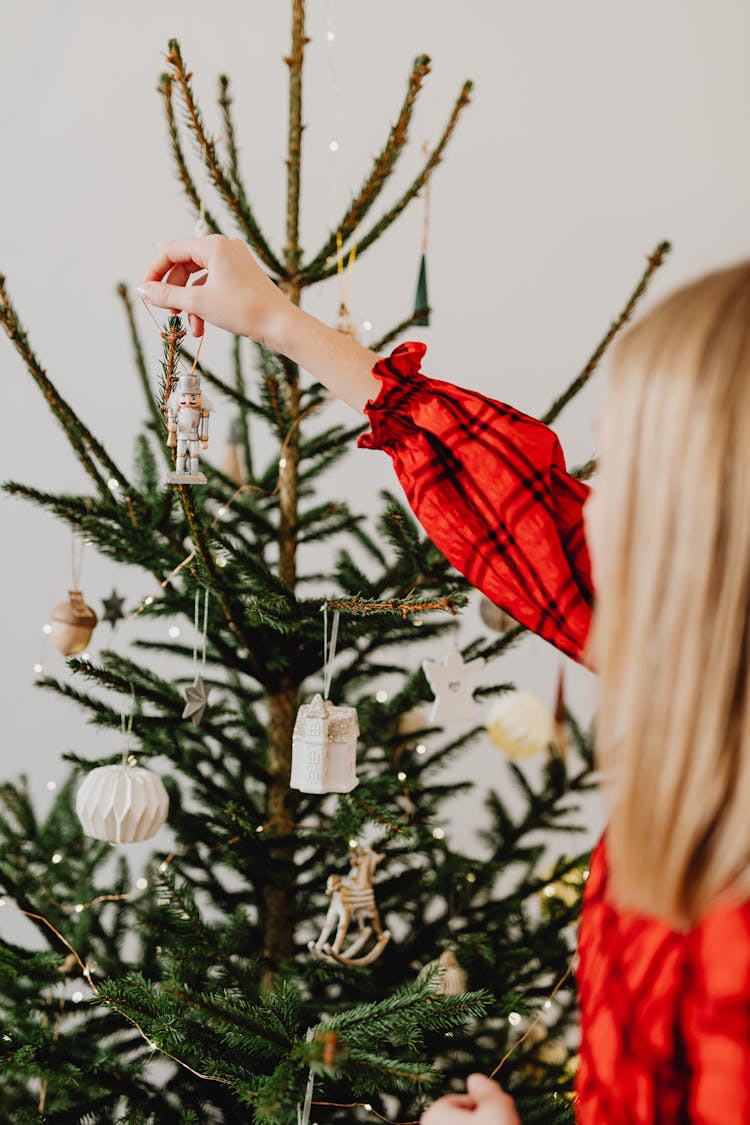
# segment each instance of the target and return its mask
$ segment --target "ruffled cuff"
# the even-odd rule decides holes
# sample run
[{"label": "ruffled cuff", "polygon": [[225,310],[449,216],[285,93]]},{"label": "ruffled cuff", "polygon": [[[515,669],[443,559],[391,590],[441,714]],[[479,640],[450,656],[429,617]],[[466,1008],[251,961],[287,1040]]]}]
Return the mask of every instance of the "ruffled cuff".
[{"label": "ruffled cuff", "polygon": [[424,343],[415,341],[401,344],[394,349],[389,357],[382,358],[375,363],[372,372],[381,382],[381,387],[375,397],[367,402],[364,410],[370,422],[371,430],[359,437],[357,445],[362,448],[387,450],[414,429],[411,410],[425,383],[425,377],[420,373],[421,363],[427,349]]}]

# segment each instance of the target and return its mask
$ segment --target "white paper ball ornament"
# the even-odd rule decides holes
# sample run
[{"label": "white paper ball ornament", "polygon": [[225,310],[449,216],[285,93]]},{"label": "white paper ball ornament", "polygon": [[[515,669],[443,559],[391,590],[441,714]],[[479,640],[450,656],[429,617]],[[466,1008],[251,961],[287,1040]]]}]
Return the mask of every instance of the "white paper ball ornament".
[{"label": "white paper ball ornament", "polygon": [[86,835],[115,844],[121,844],[143,841],[152,838],[168,817],[169,799],[161,777],[145,768],[124,763],[94,768],[86,777],[77,793],[76,812]]},{"label": "white paper ball ornament", "polygon": [[555,742],[555,727],[553,717],[543,702],[529,692],[516,691],[507,693],[494,702],[487,716],[486,729],[491,741],[512,758],[524,759],[532,756]]}]

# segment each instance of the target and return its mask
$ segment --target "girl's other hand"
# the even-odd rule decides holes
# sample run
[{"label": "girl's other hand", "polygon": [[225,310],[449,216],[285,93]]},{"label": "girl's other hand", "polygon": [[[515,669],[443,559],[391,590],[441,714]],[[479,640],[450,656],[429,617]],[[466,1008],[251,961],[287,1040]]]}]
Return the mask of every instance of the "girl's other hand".
[{"label": "girl's other hand", "polygon": [[516,1112],[513,1099],[503,1091],[498,1084],[481,1074],[474,1074],[468,1077],[466,1095],[449,1095],[438,1100],[422,1116],[421,1125],[520,1125],[520,1120]]},{"label": "girl's other hand", "polygon": [[268,343],[273,328],[278,328],[283,336],[283,320],[295,307],[257,263],[244,242],[218,235],[210,235],[206,237],[164,242],[136,291],[149,304],[176,312],[187,311],[194,336],[202,336],[205,320],[238,335],[244,335],[262,343]]}]

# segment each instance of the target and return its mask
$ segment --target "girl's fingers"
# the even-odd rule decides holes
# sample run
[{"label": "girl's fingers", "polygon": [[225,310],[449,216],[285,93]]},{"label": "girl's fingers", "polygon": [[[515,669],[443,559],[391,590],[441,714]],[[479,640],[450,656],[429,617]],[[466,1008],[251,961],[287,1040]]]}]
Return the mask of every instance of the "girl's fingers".
[{"label": "girl's fingers", "polygon": [[501,1101],[513,1101],[495,1081],[480,1073],[474,1073],[467,1078],[467,1091],[475,1101],[482,1101],[490,1099]]},{"label": "girl's fingers", "polygon": [[190,313],[196,311],[196,287],[192,286],[187,287],[154,281],[141,283],[137,288],[138,295],[150,304],[163,309],[182,311]]},{"label": "girl's fingers", "polygon": [[193,263],[197,269],[207,268],[212,247],[219,236],[212,235],[202,238],[168,241],[161,246],[159,254],[151,261],[144,278],[146,282],[159,281],[178,263]]}]

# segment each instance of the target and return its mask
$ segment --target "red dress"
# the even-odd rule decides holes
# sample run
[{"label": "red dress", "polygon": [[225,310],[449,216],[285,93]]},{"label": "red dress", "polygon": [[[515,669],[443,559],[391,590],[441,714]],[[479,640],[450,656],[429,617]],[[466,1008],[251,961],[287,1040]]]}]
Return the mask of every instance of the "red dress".
[{"label": "red dress", "polygon": [[[547,426],[507,405],[420,374],[424,343],[403,343],[373,368],[383,387],[366,408],[372,431],[359,438],[361,447],[384,449],[391,457],[412,508],[431,539],[468,580],[519,621],[580,662],[590,622],[593,597],[590,563],[583,531],[582,506],[590,487],[568,475],[558,439]],[[581,1064],[577,1080],[577,1121],[587,1125],[750,1125],[750,901],[711,910],[689,933],[678,932],[656,919],[618,911],[608,896],[606,851],[602,841],[594,851],[580,925],[578,978],[582,1029]]]}]

